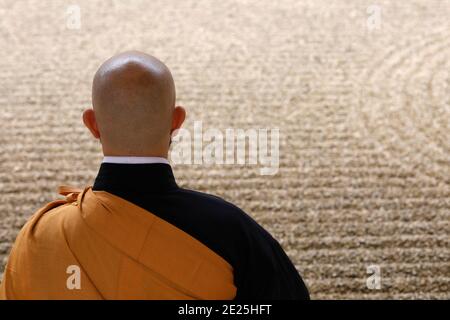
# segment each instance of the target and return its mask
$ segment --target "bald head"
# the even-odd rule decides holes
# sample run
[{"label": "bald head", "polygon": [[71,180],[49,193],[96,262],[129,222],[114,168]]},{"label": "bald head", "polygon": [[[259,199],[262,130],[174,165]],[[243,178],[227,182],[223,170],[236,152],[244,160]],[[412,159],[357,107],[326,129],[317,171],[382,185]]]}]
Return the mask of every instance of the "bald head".
[{"label": "bald head", "polygon": [[[175,108],[175,88],[172,76],[168,68],[160,61],[154,57],[140,52],[133,51],[119,54],[109,59],[102,64],[95,75],[92,88],[92,99],[95,116],[94,120],[103,148],[104,153],[110,155],[127,155],[148,156],[168,149],[170,134],[173,128],[173,115]],[[89,127],[89,119],[83,116],[85,123]]]}]

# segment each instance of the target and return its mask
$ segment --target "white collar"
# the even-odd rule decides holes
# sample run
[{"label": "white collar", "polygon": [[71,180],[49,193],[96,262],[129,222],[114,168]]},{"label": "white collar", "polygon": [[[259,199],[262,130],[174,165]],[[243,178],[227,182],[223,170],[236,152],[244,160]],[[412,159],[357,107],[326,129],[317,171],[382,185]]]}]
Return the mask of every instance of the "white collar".
[{"label": "white collar", "polygon": [[158,157],[154,157],[122,156],[104,156],[102,163],[110,163],[131,164],[144,164],[148,163],[151,164],[156,163],[160,163],[169,164],[168,160],[166,158]]}]

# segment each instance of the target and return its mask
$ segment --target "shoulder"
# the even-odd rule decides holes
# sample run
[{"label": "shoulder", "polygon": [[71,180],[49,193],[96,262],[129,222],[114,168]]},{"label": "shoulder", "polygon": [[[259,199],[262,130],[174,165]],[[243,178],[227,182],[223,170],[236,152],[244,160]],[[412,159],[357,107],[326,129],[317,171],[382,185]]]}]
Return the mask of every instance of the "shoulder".
[{"label": "shoulder", "polygon": [[236,236],[239,234],[248,238],[252,235],[258,234],[261,235],[268,240],[272,240],[272,236],[248,214],[242,209],[236,205],[216,195],[187,189],[180,188],[180,193],[189,201],[189,205],[195,207],[197,211],[201,212],[209,217],[213,216],[221,222],[223,228],[228,229]]},{"label": "shoulder", "polygon": [[47,233],[55,230],[54,225],[56,223],[60,223],[62,218],[61,212],[65,212],[73,207],[65,200],[61,199],[57,199],[48,203],[39,209],[31,216],[23,227],[20,233],[27,233],[32,234],[36,237],[44,233]]},{"label": "shoulder", "polygon": [[237,212],[243,212],[241,209],[232,203],[218,196],[211,194],[193,190],[189,189],[180,188],[180,193],[186,196],[196,200],[204,202],[204,204],[208,204],[217,206],[222,207],[225,209]]},{"label": "shoulder", "polygon": [[200,205],[202,209],[200,210],[220,214],[226,214],[228,218],[241,219],[249,216],[240,208],[236,205],[218,196],[211,194],[197,191],[193,190],[180,188],[179,190],[180,194],[191,202],[191,203]]},{"label": "shoulder", "polygon": [[62,228],[62,223],[66,212],[74,206],[69,206],[65,200],[56,200],[48,203],[36,211],[30,217],[22,227],[17,236],[11,252],[17,255],[25,254],[25,255],[29,256],[40,251],[36,249],[36,247],[43,248],[55,248],[64,238]]}]

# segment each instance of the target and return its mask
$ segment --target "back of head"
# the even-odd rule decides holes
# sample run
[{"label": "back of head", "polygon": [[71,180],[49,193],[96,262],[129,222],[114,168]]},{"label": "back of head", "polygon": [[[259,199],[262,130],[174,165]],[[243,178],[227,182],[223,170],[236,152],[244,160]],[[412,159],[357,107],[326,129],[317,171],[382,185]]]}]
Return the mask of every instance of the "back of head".
[{"label": "back of head", "polygon": [[147,156],[157,155],[167,149],[169,145],[172,122],[172,114],[175,107],[175,88],[172,76],[168,68],[160,61],[154,57],[140,52],[133,51],[121,53],[109,59],[102,64],[96,73],[93,81],[92,94],[92,101],[101,142],[105,154],[112,155]]}]

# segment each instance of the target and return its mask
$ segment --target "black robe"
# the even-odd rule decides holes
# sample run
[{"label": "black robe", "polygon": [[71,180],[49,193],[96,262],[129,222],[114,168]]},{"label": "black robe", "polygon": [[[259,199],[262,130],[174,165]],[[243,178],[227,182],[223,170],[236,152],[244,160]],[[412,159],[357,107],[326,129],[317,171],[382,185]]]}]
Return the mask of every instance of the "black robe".
[{"label": "black robe", "polygon": [[92,190],[103,190],[118,196],[135,204],[147,210],[189,234],[204,244],[231,264],[234,270],[234,282],[237,289],[236,299],[309,299],[308,289],[296,269],[279,244],[272,236],[247,214],[234,205],[216,196],[185,189],[178,186],[173,175],[170,165],[160,163],[154,164],[124,164],[102,163]]}]

